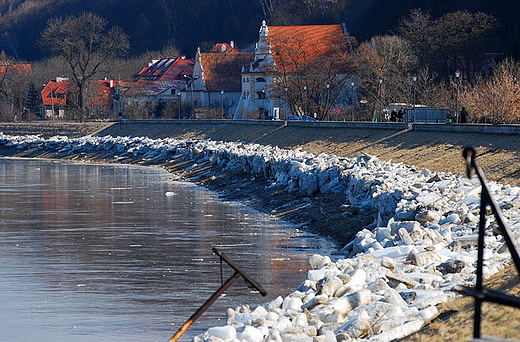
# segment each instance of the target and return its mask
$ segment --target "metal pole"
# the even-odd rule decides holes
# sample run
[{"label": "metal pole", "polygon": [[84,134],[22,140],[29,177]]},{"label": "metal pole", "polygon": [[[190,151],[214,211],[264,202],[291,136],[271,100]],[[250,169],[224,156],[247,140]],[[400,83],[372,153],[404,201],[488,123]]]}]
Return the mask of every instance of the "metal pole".
[{"label": "metal pole", "polygon": [[456,80],[457,78],[456,95],[456,123],[459,123],[459,116],[458,105],[459,87],[459,83],[460,71],[457,69],[455,72]]},{"label": "metal pole", "polygon": [[291,111],[288,99],[288,88],[287,86],[284,88],[285,92],[285,99],[286,103],[287,111],[285,115],[285,119],[286,121],[289,117],[290,111],[290,109]]},{"label": "metal pole", "polygon": [[221,90],[221,115],[222,119],[224,119],[223,104],[223,98],[224,90]]},{"label": "metal pole", "polygon": [[181,120],[181,94],[179,91],[178,96],[178,103],[179,111],[179,115],[178,119]]},{"label": "metal pole", "polygon": [[382,120],[382,113],[383,109],[382,108],[382,87],[383,79],[381,76],[379,79],[379,99],[380,105],[379,118],[379,122],[383,121]]},{"label": "metal pole", "polygon": [[[478,242],[477,261],[476,274],[477,278],[474,293],[475,302],[474,325],[474,338],[480,338],[481,326],[481,307],[483,301],[491,299],[484,290],[483,283],[483,270],[484,262],[483,257],[484,251],[486,219],[486,206],[490,206],[503,237],[510,252],[517,271],[520,273],[520,256],[516,247],[512,239],[510,230],[506,224],[499,208],[491,196],[484,175],[482,171],[475,161],[476,155],[476,151],[470,147],[466,147],[463,152],[463,156],[466,161],[466,166],[468,178],[472,178],[475,173],[479,179],[482,188],[481,193],[480,216]],[[500,295],[500,303],[514,306],[511,302],[517,298],[509,298]],[[498,299],[493,297],[494,302],[499,303]]]},{"label": "metal pole", "polygon": [[240,272],[236,271],[213,295],[195,312],[183,325],[175,334],[168,342],[176,342],[188,329],[224,292],[241,276]]},{"label": "metal pole", "polygon": [[221,261],[225,261],[235,272],[232,277],[229,278],[198,310],[191,316],[175,334],[168,342],[176,342],[198,318],[230,287],[238,278],[242,276],[246,282],[248,284],[254,288],[259,291],[262,296],[266,296],[267,292],[255,281],[251,278],[242,270],[229,259],[224,253],[217,249],[213,247],[213,252],[219,256]]},{"label": "metal pole", "polygon": [[356,101],[356,93],[354,91],[354,85],[355,85],[354,81],[351,81],[351,86],[352,100],[353,102],[351,107],[352,122],[354,122],[354,112]]},{"label": "metal pole", "polygon": [[327,91],[327,95],[326,106],[325,111],[326,109],[326,120],[329,121],[330,121],[329,115],[330,110],[329,106],[330,96],[330,85],[328,82],[326,85]]},{"label": "metal pole", "polygon": [[413,75],[413,94],[413,107],[412,122],[415,122],[415,116],[416,98],[416,86],[417,76],[415,75]]},{"label": "metal pole", "polygon": [[304,107],[304,115],[306,115],[307,111],[307,87],[308,86],[304,85],[305,98]]}]

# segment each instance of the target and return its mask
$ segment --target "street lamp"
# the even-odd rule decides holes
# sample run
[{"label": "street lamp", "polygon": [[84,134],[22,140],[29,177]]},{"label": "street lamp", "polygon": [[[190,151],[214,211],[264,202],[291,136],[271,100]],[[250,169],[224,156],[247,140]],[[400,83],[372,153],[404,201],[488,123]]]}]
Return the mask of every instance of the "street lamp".
[{"label": "street lamp", "polygon": [[261,92],[262,92],[263,104],[263,108],[264,112],[263,113],[263,118],[261,119],[267,119],[266,111],[267,112],[265,105],[266,107],[266,100],[265,89],[262,89]]},{"label": "street lamp", "polygon": [[379,122],[381,122],[382,114],[382,87],[383,79],[382,75],[379,79],[379,93],[380,97],[379,99],[380,105],[379,118]]},{"label": "street lamp", "polygon": [[354,87],[355,83],[354,81],[351,81],[351,87],[352,103],[351,110],[352,120],[353,123],[354,119],[354,113],[355,99],[356,95],[355,97]]},{"label": "street lamp", "polygon": [[221,96],[221,114],[223,120],[224,118],[223,103],[223,99],[224,91],[223,88],[220,92]]},{"label": "street lamp", "polygon": [[415,116],[416,98],[416,87],[417,75],[414,74],[412,78],[413,80],[413,107],[412,122],[416,121],[415,120]]},{"label": "street lamp", "polygon": [[288,112],[285,114],[285,118],[287,121],[290,110],[290,106],[288,100],[288,88],[287,85],[284,89],[285,93],[285,98],[287,109]]},{"label": "street lamp", "polygon": [[305,100],[304,103],[304,113],[302,114],[306,115],[307,109],[307,85],[304,85]]},{"label": "street lamp", "polygon": [[330,84],[328,83],[326,84],[327,92],[327,96],[326,107],[325,109],[327,113],[327,121],[329,121],[329,111],[330,113],[329,107],[330,91]]},{"label": "street lamp", "polygon": [[177,93],[178,97],[178,101],[179,115],[179,120],[181,120],[181,93],[179,92]]},{"label": "street lamp", "polygon": [[459,119],[458,104],[459,89],[460,71],[458,68],[455,72],[456,82],[457,82],[456,93],[456,122],[459,123]]},{"label": "street lamp", "polygon": [[417,76],[415,75],[414,74],[412,78],[413,80],[413,86],[414,84],[413,93],[413,107],[415,110],[416,102],[416,86]]}]

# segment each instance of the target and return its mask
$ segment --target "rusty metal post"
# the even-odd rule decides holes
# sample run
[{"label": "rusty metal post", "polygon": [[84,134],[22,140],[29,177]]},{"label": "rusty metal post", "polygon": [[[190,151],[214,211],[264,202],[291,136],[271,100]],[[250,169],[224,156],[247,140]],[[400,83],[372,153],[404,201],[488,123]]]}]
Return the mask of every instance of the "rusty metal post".
[{"label": "rusty metal post", "polygon": [[232,277],[229,278],[209,299],[189,318],[177,332],[168,342],[174,342],[178,340],[187,330],[207,309],[241,276],[240,272],[235,272]]},{"label": "rusty metal post", "polygon": [[489,191],[484,174],[476,162],[476,151],[470,147],[466,147],[463,152],[463,156],[466,162],[466,167],[468,178],[472,178],[476,174],[479,179],[482,188],[481,192],[480,215],[477,258],[476,277],[476,284],[474,288],[463,287],[463,289],[457,291],[463,294],[475,297],[474,327],[473,332],[474,338],[481,338],[481,325],[482,303],[485,301],[493,302],[499,304],[520,308],[520,299],[516,297],[511,296],[498,292],[486,289],[483,284],[483,269],[484,263],[483,256],[485,245],[486,207],[490,207],[500,229],[502,235],[511,254],[512,259],[518,273],[520,274],[520,256],[516,247],[511,237],[511,232],[498,206],[495,202]]},{"label": "rusty metal post", "polygon": [[221,261],[225,261],[235,272],[207,301],[191,316],[175,334],[168,342],[176,342],[189,328],[231,285],[239,278],[242,276],[246,282],[260,292],[262,296],[266,296],[267,292],[256,282],[246,274],[237,266],[226,256],[220,251],[215,248],[213,248],[214,253],[218,255]]}]

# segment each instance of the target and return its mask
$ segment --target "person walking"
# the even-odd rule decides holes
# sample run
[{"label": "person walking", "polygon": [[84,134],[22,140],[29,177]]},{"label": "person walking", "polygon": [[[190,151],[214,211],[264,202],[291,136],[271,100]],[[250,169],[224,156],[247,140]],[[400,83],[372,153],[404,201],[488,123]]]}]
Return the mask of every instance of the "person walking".
[{"label": "person walking", "polygon": [[399,122],[403,122],[404,121],[404,117],[406,113],[404,108],[402,106],[397,114],[397,117]]},{"label": "person walking", "polygon": [[467,123],[467,118],[469,113],[468,112],[465,107],[462,107],[460,115],[460,123]]},{"label": "person walking", "polygon": [[395,108],[391,111],[390,121],[393,122],[397,122],[397,116],[398,114]]}]

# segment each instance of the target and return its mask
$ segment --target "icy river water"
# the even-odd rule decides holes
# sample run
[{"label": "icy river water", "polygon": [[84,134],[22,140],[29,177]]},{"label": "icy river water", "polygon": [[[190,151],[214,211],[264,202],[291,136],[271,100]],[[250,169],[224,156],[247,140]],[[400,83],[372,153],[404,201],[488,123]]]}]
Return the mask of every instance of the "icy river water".
[{"label": "icy river water", "polygon": [[[78,164],[59,161],[0,159],[0,341],[167,341],[221,284],[220,261],[211,251],[215,245],[269,292],[267,298],[251,291],[241,278],[200,318],[180,340],[187,341],[212,326],[224,324],[226,308],[248,303],[253,307],[291,292],[305,279],[309,256],[315,253],[329,253],[333,247],[331,243],[306,233],[301,233],[285,223],[236,203],[219,201],[214,193],[193,185],[173,181],[170,174],[160,168],[98,164]],[[232,271],[224,265],[222,277],[224,281],[232,275]]]}]

